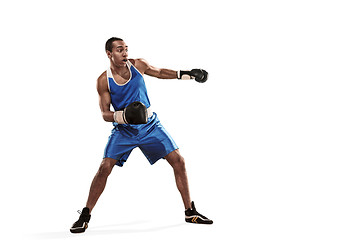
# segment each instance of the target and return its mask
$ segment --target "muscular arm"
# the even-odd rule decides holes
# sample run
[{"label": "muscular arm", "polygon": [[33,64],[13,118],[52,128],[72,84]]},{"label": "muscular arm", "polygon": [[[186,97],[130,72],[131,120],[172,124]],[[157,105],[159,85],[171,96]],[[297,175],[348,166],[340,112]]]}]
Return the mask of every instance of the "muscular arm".
[{"label": "muscular arm", "polygon": [[163,68],[157,68],[153,66],[150,65],[146,60],[142,59],[136,59],[135,62],[136,67],[143,73],[144,73],[150,76],[162,79],[176,79],[177,77],[177,71],[172,70]]},{"label": "muscular arm", "polygon": [[99,103],[102,114],[104,120],[108,122],[114,122],[114,112],[110,110],[111,99],[109,89],[108,91],[108,87],[106,73],[105,71],[98,79],[97,82],[97,89],[99,96]]}]

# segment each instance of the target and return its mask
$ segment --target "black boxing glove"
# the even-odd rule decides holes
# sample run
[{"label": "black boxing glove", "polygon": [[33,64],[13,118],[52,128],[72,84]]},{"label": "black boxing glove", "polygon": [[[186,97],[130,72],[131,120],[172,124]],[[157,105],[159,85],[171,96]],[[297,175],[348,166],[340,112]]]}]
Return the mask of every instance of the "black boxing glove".
[{"label": "black boxing glove", "polygon": [[114,114],[114,121],[120,124],[146,124],[148,118],[147,109],[145,105],[141,102],[137,101],[130,104],[122,111],[116,111]]},{"label": "black boxing glove", "polygon": [[178,79],[184,80],[195,79],[195,81],[202,83],[206,82],[208,77],[208,72],[202,69],[193,69],[190,71],[185,71],[181,70],[177,72],[177,75]]}]

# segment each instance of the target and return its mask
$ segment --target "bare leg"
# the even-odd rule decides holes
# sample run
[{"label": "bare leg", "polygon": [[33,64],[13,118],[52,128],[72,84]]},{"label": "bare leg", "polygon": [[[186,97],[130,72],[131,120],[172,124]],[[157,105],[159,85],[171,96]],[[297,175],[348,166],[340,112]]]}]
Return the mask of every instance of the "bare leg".
[{"label": "bare leg", "polygon": [[116,163],[116,160],[109,158],[104,158],[99,168],[99,169],[94,178],[91,185],[89,194],[86,206],[90,209],[90,214],[96,203],[103,191],[105,187],[107,180],[107,179]]},{"label": "bare leg", "polygon": [[177,187],[181,195],[184,205],[185,209],[191,208],[191,201],[189,189],[188,180],[186,171],[184,158],[181,156],[179,150],[177,149],[165,156],[165,158],[173,168]]}]

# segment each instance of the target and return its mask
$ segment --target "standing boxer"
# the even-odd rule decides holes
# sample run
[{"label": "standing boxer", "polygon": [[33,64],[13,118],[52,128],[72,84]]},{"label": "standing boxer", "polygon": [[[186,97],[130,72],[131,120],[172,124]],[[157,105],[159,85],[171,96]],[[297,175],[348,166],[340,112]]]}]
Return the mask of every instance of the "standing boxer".
[{"label": "standing boxer", "polygon": [[[104,120],[113,123],[114,127],[106,145],[102,162],[92,182],[86,206],[82,211],[78,221],[73,224],[70,230],[73,233],[80,233],[85,231],[90,220],[92,210],[105,187],[107,179],[115,164],[122,167],[125,162],[134,148],[139,147],[150,163],[153,164],[158,160],[162,158],[166,159],[173,168],[177,187],[181,195],[185,209],[185,221],[191,223],[212,224],[213,221],[198,213],[193,202],[190,197],[188,182],[184,158],[182,157],[176,144],[169,134],[161,124],[155,112],[152,112],[143,76],[145,74],[162,79],[194,79],[198,82],[204,83],[207,79],[207,71],[200,69],[194,69],[190,71],[177,71],[157,68],[152,66],[144,59],[128,59],[128,47],[122,39],[113,37],[107,40],[105,45],[106,53],[110,61],[110,67],[100,75],[97,81],[97,89],[99,96],[101,112]],[[110,111],[110,105],[112,105],[115,111]]]}]

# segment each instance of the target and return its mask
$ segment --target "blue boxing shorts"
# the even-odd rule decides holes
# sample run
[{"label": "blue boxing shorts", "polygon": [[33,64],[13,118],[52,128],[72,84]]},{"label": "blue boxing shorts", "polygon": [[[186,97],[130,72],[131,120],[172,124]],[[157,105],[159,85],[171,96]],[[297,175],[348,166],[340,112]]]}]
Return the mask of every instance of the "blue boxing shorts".
[{"label": "blue boxing shorts", "polygon": [[155,111],[146,124],[141,124],[137,125],[131,124],[119,124],[115,123],[114,129],[109,137],[104,153],[104,158],[111,158],[117,160],[116,165],[122,167],[127,160],[131,152],[134,148],[139,147],[150,163],[152,165],[158,160],[165,157],[167,155],[178,148],[176,144],[172,138],[162,125],[159,120]]}]

